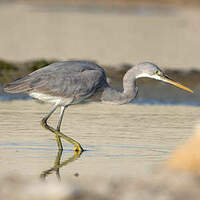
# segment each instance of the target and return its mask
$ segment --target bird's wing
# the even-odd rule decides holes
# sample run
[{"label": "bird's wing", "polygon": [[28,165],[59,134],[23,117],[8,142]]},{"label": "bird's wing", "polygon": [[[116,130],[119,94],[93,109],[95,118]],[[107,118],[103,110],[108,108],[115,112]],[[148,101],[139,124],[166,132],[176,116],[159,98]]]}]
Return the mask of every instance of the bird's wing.
[{"label": "bird's wing", "polygon": [[37,81],[31,83],[31,87],[32,87],[34,91],[55,96],[72,97],[72,96],[77,97],[82,97],[90,95],[97,89],[105,84],[104,82],[105,78],[104,73],[98,70],[84,70],[86,71],[78,72],[74,72],[68,73],[70,72],[64,72],[55,74],[47,75],[39,80],[43,83],[39,85]]},{"label": "bird's wing", "polygon": [[33,92],[37,92],[57,96],[69,97],[73,96],[78,97],[89,95],[104,84],[106,83],[104,71],[96,69],[84,69],[86,70],[78,71],[68,70],[46,71],[45,69],[44,73],[38,73],[37,71],[30,74],[7,85],[4,89],[7,92],[12,93]]}]

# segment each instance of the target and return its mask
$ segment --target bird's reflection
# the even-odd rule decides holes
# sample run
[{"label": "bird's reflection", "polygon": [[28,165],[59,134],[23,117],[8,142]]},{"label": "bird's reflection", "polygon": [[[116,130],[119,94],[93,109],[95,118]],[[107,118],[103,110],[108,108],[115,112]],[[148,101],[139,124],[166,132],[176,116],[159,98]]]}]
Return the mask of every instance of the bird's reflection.
[{"label": "bird's reflection", "polygon": [[43,180],[45,180],[47,176],[53,173],[54,172],[55,172],[58,179],[59,180],[61,180],[61,178],[59,170],[60,168],[74,161],[80,157],[81,155],[82,154],[75,151],[74,152],[73,156],[69,157],[69,158],[62,162],[61,163],[61,159],[63,151],[64,150],[59,150],[56,157],[54,164],[54,166],[49,169],[46,170],[41,172],[40,178]]}]

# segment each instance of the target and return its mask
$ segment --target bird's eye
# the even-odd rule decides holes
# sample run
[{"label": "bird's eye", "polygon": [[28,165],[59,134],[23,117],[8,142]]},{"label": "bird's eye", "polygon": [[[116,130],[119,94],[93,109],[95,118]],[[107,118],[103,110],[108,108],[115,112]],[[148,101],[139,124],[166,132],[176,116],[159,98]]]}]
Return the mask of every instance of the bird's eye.
[{"label": "bird's eye", "polygon": [[162,76],[162,72],[161,72],[157,70],[156,73],[156,75]]}]

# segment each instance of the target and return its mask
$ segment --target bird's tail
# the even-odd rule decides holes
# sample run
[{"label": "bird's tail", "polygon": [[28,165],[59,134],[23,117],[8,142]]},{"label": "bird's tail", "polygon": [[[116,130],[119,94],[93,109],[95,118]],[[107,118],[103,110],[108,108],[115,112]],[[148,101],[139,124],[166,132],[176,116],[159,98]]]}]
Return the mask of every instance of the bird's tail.
[{"label": "bird's tail", "polygon": [[22,78],[21,78],[14,81],[5,85],[4,90],[5,92],[10,93],[20,93],[29,92],[27,91],[31,90],[30,83],[30,79],[26,77]]}]

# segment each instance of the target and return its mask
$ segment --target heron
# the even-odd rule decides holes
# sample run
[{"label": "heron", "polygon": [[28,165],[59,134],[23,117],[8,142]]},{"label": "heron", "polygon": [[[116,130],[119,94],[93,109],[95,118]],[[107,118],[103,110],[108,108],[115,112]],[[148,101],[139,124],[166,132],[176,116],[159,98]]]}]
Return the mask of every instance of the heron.
[{"label": "heron", "polygon": [[[107,81],[104,69],[96,63],[88,61],[64,61],[62,62],[56,62],[33,72],[24,77],[7,84],[4,88],[5,91],[9,93],[26,93],[32,97],[41,101],[53,104],[53,106],[49,113],[45,115],[41,122],[42,126],[55,134],[57,143],[59,149],[63,149],[61,138],[71,143],[74,147],[74,151],[80,153],[84,151],[81,145],[75,140],[63,134],[60,130],[65,109],[71,105],[78,104],[86,100],[89,101],[101,101],[102,103],[123,104],[130,103],[136,96],[138,92],[138,88],[136,84],[136,79],[146,77],[159,80],[176,86],[189,92],[193,93],[192,90],[177,82],[168,77],[157,65],[150,62],[145,62],[135,65],[126,72],[123,78],[123,90],[121,91],[115,89],[110,86]],[[58,107],[60,107],[60,113],[56,129],[50,127],[46,122]]]}]

